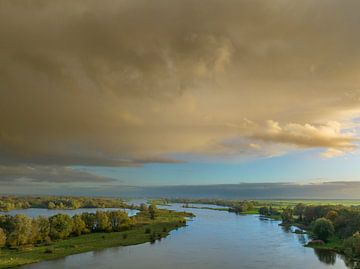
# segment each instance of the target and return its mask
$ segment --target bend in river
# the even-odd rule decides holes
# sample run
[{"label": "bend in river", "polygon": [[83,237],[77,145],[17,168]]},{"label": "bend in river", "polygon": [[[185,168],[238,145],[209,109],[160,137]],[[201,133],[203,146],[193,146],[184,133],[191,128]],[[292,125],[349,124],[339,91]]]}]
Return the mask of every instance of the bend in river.
[{"label": "bend in river", "polygon": [[[256,215],[238,215],[224,211],[219,211],[202,209],[186,208],[186,211],[193,212],[196,216],[193,220],[188,222],[188,226],[171,232],[168,237],[153,244],[148,243],[125,247],[119,247],[73,255],[56,260],[42,262],[21,267],[23,269],[75,269],[79,268],[96,269],[112,269],[125,268],[130,269],[147,268],[166,269],[170,268],[185,269],[216,269],[220,268],[229,269],[241,268],[252,269],[266,268],[271,269],[305,269],[337,269],[354,268],[343,256],[327,251],[319,251],[302,246],[307,240],[306,235],[295,234],[279,226],[279,222],[263,219]],[[165,208],[184,211],[180,204],[174,204]]]}]

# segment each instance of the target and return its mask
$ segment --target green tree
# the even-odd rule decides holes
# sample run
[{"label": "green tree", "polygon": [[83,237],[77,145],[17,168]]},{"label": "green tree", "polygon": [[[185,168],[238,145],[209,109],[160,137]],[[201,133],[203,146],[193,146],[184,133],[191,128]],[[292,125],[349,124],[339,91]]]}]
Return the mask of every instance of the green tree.
[{"label": "green tree", "polygon": [[303,219],[304,209],[305,211],[306,205],[302,203],[298,203],[294,208],[294,213],[297,217],[298,216],[299,221],[302,221]]},{"label": "green tree", "polygon": [[315,222],[312,230],[314,234],[315,235],[320,239],[324,241],[328,241],[327,240],[330,236],[334,234],[334,228],[333,223],[329,220],[325,218],[318,218]]},{"label": "green tree", "polygon": [[119,211],[115,211],[109,212],[109,216],[111,225],[113,231],[121,231],[122,229],[126,229],[130,222],[130,219],[125,211],[123,211],[117,210]]},{"label": "green tree", "polygon": [[72,219],[69,216],[65,214],[58,214],[49,218],[50,226],[50,237],[53,239],[64,239],[66,238],[71,234],[73,225]]},{"label": "green tree", "polygon": [[85,212],[81,214],[81,218],[84,222],[88,231],[90,231],[90,232],[96,229],[96,219],[95,214],[91,213],[90,213]]},{"label": "green tree", "polygon": [[265,206],[264,207],[260,207],[259,210],[259,214],[264,216],[269,215],[269,208]]},{"label": "green tree", "polygon": [[154,220],[156,218],[156,214],[157,208],[156,203],[153,202],[149,207],[148,210],[149,214],[151,219]]},{"label": "green tree", "polygon": [[37,224],[38,233],[37,237],[37,241],[44,242],[49,242],[50,240],[50,235],[49,237],[50,231],[50,223],[48,218],[40,216],[36,219],[35,220]]},{"label": "green tree", "polygon": [[0,248],[4,246],[5,246],[6,242],[6,235],[5,231],[1,228],[0,229]]},{"label": "green tree", "polygon": [[49,210],[50,209],[55,209],[56,207],[55,203],[53,202],[49,202],[47,206]]},{"label": "green tree", "polygon": [[73,223],[73,228],[72,233],[78,236],[84,233],[88,233],[90,231],[87,228],[85,223],[81,217],[82,216],[76,215],[72,217]]},{"label": "green tree", "polygon": [[27,244],[32,243],[32,237],[33,239],[32,232],[33,232],[32,227],[32,219],[26,216],[26,215],[19,214],[12,218],[12,225],[13,223],[12,231],[8,236],[7,240],[7,244],[11,247],[14,247]]},{"label": "green tree", "polygon": [[346,254],[356,258],[360,257],[360,234],[359,232],[355,232],[353,236],[345,240],[345,252]]},{"label": "green tree", "polygon": [[107,232],[111,231],[111,224],[108,216],[106,212],[98,211],[97,211],[95,215],[96,219],[96,230],[99,231],[103,231]]},{"label": "green tree", "polygon": [[292,210],[289,206],[288,208],[285,208],[281,214],[281,217],[284,224],[288,224],[292,222],[293,220],[293,208]]}]

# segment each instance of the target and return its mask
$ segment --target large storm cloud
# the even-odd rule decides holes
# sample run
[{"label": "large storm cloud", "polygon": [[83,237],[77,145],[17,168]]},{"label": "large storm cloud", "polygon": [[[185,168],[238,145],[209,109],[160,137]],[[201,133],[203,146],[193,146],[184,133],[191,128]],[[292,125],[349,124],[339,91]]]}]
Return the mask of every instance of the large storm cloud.
[{"label": "large storm cloud", "polygon": [[94,1],[5,1],[0,1],[0,163],[13,169],[21,165],[29,165],[41,170],[54,166],[90,165],[103,166],[135,166],[150,162],[169,163],[184,161],[171,157],[177,154],[193,155],[201,159],[270,156],[304,148],[321,148],[323,157],[333,157],[353,152],[356,148],[358,133],[354,119],[358,116],[360,105],[360,71],[359,1],[336,1],[332,0],[306,1],[225,1],[163,0],[146,1],[114,0]]}]

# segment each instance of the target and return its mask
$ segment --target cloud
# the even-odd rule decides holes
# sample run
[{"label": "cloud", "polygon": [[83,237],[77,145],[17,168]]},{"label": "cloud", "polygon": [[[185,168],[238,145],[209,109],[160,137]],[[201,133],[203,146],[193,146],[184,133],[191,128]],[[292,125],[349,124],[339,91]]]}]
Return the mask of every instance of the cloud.
[{"label": "cloud", "polygon": [[25,165],[17,166],[6,166],[0,165],[0,184],[8,184],[11,182],[20,184],[27,183],[39,183],[43,182],[52,183],[97,183],[101,184],[115,181],[114,179],[107,177],[67,167],[57,166],[23,166]]},{"label": "cloud", "polygon": [[354,137],[354,133],[350,132],[342,132],[341,124],[337,122],[330,122],[324,125],[315,126],[310,124],[301,125],[301,124],[292,123],[281,126],[277,121],[269,120],[265,129],[258,132],[253,135],[254,138],[259,140],[292,145],[303,148],[323,148],[327,149],[322,155],[325,157],[329,157],[340,156],[348,152],[354,151],[356,147],[355,143],[358,139]]},{"label": "cloud", "polygon": [[140,166],[146,163],[173,163],[171,156],[178,154],[220,158],[233,157],[275,156],[296,149],[324,148],[324,157],[338,156],[355,150],[358,136],[356,118],[360,112],[359,91],[359,58],[360,38],[358,34],[360,2],[355,0],[343,2],[333,0],[305,1],[208,1],[206,5],[195,0],[113,1],[39,1],[2,1],[0,5],[0,31],[2,35],[0,50],[0,163],[6,166],[36,165],[48,167],[80,165],[97,166]]}]

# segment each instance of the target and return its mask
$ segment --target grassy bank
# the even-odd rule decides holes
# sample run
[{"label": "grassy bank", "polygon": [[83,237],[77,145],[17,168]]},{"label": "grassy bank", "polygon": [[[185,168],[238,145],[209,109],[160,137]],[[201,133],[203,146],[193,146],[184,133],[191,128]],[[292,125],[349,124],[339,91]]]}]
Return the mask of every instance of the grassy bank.
[{"label": "grassy bank", "polygon": [[311,243],[311,242],[304,246],[309,247],[316,249],[331,250],[340,253],[344,254],[344,241],[334,236],[335,237],[330,238],[327,242],[323,244]]},{"label": "grassy bank", "polygon": [[57,241],[49,245],[31,246],[24,246],[18,249],[1,248],[0,252],[0,268],[9,268],[32,263],[64,257],[69,255],[107,248],[111,247],[132,245],[155,241],[167,236],[170,231],[186,225],[186,217],[192,215],[181,212],[176,212],[165,210],[159,210],[155,220],[150,220],[146,214],[140,214],[136,217],[143,220],[143,224],[139,224],[127,231],[106,233],[92,233]]}]

